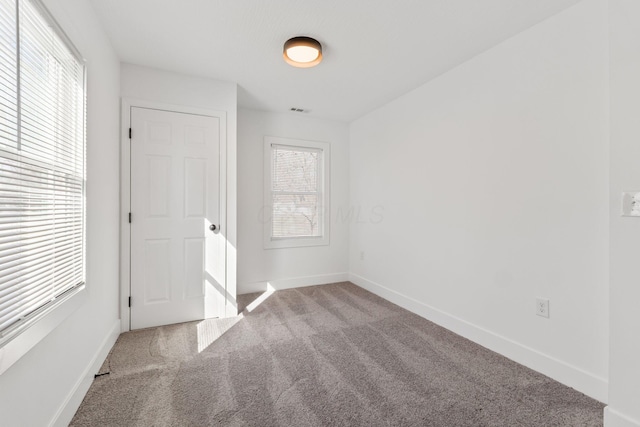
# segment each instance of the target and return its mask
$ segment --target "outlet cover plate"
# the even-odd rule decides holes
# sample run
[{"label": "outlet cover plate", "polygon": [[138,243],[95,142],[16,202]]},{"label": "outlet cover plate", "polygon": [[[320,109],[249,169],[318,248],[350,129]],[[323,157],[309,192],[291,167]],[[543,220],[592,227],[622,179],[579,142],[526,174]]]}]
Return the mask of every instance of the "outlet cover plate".
[{"label": "outlet cover plate", "polygon": [[622,216],[631,217],[640,217],[640,192],[624,192],[622,195]]},{"label": "outlet cover plate", "polygon": [[536,313],[537,315],[542,317],[549,318],[549,299],[541,298],[537,298],[536,301]]}]

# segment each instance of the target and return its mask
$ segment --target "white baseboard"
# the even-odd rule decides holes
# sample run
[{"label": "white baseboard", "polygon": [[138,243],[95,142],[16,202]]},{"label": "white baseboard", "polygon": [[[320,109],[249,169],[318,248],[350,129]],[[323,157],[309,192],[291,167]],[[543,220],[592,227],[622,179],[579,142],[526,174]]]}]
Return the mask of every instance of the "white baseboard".
[{"label": "white baseboard", "polygon": [[510,339],[478,326],[378,284],[355,274],[350,273],[350,281],[359,286],[447,329],[485,347],[579,391],[599,401],[606,403],[608,396],[608,381],[567,363],[540,352]]},{"label": "white baseboard", "polygon": [[281,279],[243,284],[238,284],[238,294],[244,294],[267,291],[268,289],[279,290],[301,287],[349,281],[349,273],[344,273],[337,273],[293,278]]},{"label": "white baseboard", "polygon": [[53,427],[64,427],[68,426],[80,405],[93,381],[95,373],[97,373],[120,334],[121,324],[120,318],[115,322],[96,353],[57,412],[49,425]]},{"label": "white baseboard", "polygon": [[604,427],[640,427],[640,421],[637,421],[630,418],[613,409],[608,405],[604,410]]}]

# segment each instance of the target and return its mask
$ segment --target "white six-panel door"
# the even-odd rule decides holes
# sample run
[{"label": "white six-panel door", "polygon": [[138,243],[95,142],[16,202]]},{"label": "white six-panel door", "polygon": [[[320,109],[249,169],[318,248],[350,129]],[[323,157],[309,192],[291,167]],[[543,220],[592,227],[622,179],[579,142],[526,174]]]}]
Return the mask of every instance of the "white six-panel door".
[{"label": "white six-panel door", "polygon": [[219,118],[136,107],[131,107],[131,114],[131,318],[131,329],[135,329],[222,316],[224,312],[225,297],[224,280],[224,234],[220,232],[219,168],[220,154],[220,125]]}]

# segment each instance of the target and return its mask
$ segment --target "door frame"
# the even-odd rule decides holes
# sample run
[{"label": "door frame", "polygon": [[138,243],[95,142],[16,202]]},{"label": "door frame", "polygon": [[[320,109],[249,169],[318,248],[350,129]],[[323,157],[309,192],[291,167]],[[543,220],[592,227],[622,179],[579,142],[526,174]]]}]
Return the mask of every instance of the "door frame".
[{"label": "door frame", "polygon": [[223,251],[225,271],[223,277],[225,292],[225,310],[224,317],[237,316],[237,307],[234,295],[230,294],[229,289],[230,259],[229,255],[228,224],[227,218],[229,209],[227,204],[228,162],[227,114],[223,111],[163,103],[131,98],[121,98],[121,155],[120,178],[120,306],[121,332],[131,331],[129,299],[131,295],[131,227],[129,221],[129,214],[131,207],[131,151],[129,135],[129,129],[131,125],[131,109],[137,107],[179,113],[199,115],[218,118],[220,125],[220,172],[219,194],[220,200],[220,220],[221,234],[226,237],[226,243]]}]

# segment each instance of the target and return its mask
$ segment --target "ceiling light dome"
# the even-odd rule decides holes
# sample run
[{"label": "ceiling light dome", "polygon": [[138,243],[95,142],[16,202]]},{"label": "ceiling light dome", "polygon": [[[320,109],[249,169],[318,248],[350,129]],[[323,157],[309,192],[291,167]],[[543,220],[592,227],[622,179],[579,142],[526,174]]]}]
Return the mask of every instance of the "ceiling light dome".
[{"label": "ceiling light dome", "polygon": [[283,54],[284,60],[289,64],[295,67],[303,68],[307,68],[315,66],[321,62],[322,58],[322,45],[316,40],[309,37],[295,37],[286,41],[284,45]]}]

